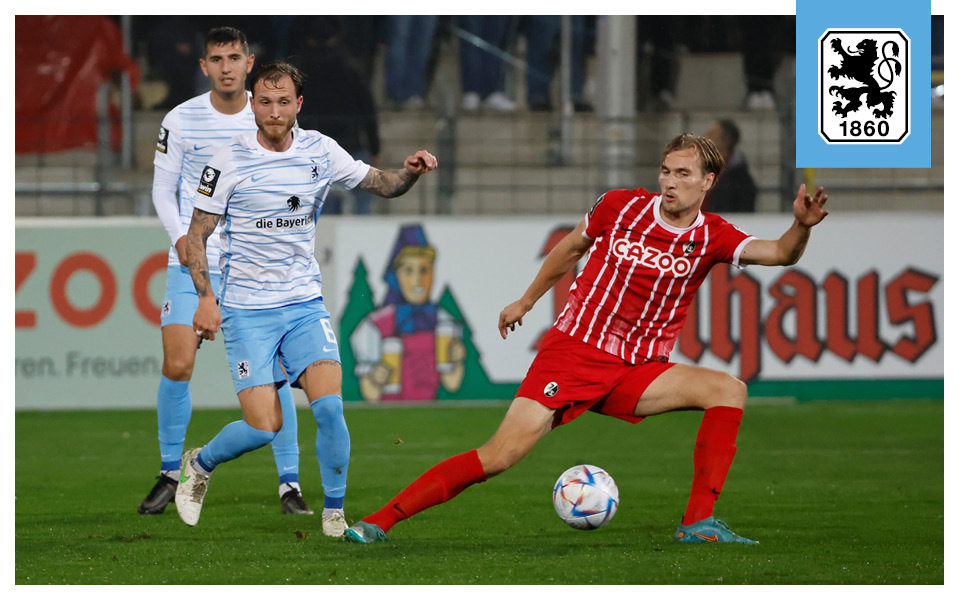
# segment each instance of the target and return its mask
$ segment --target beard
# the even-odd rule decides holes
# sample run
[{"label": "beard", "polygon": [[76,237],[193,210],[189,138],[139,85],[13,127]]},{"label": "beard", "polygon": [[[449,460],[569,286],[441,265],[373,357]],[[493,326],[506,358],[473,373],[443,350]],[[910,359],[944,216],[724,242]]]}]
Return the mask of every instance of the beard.
[{"label": "beard", "polygon": [[274,144],[278,144],[284,141],[289,135],[296,122],[296,118],[294,117],[286,121],[277,121],[275,120],[265,121],[255,118],[255,122],[259,130],[260,135],[266,140]]}]

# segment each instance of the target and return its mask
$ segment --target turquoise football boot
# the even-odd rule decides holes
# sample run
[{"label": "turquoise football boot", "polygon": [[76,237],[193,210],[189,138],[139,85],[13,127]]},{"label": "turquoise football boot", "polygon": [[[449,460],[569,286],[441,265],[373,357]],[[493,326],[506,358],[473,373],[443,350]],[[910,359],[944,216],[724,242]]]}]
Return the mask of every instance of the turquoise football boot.
[{"label": "turquoise football boot", "polygon": [[359,521],[352,526],[346,529],[343,534],[341,539],[348,542],[365,544],[383,541],[389,541],[389,539],[381,528],[374,524],[368,524],[363,521]]},{"label": "turquoise football boot", "polygon": [[712,516],[686,526],[681,524],[676,531],[674,538],[678,542],[701,543],[709,542],[718,543],[725,543],[729,542],[756,545],[760,542],[736,535],[725,522]]}]

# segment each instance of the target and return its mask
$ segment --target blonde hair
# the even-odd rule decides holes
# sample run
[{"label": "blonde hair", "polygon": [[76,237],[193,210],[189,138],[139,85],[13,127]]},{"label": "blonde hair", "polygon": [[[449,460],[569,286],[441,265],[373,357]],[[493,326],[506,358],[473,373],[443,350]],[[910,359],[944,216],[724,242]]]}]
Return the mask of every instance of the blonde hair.
[{"label": "blonde hair", "polygon": [[713,141],[708,138],[690,133],[684,133],[669,141],[663,153],[663,160],[669,154],[677,151],[692,148],[696,150],[700,158],[701,167],[704,173],[713,173],[717,176],[721,172],[725,165],[724,159]]}]

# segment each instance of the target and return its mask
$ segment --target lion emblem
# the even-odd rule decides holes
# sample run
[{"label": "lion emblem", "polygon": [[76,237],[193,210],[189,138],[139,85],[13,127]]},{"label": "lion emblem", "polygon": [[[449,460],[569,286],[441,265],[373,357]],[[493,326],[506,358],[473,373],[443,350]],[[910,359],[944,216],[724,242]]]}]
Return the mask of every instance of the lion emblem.
[{"label": "lion emblem", "polygon": [[876,71],[882,81],[878,82],[874,75],[874,69],[881,57],[875,39],[864,39],[857,44],[856,50],[845,50],[839,37],[831,41],[831,48],[842,57],[840,66],[833,66],[827,71],[831,78],[836,80],[841,77],[858,82],[863,86],[857,87],[832,86],[829,90],[830,95],[841,97],[846,103],[839,100],[833,103],[833,113],[845,118],[848,113],[857,111],[863,104],[862,97],[866,95],[866,104],[868,108],[874,108],[873,115],[878,118],[891,117],[896,91],[884,91],[892,85],[895,76],[900,76],[902,68],[901,63],[895,58],[899,56],[899,45],[890,39],[882,45],[882,59]]}]

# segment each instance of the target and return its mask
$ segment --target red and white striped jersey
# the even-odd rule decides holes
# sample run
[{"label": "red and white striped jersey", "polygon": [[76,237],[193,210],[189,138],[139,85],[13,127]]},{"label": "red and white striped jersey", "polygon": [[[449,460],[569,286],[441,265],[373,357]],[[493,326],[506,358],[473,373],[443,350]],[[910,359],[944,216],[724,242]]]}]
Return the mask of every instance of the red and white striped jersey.
[{"label": "red and white striped jersey", "polygon": [[632,190],[612,190],[603,195],[586,216],[585,237],[595,240],[585,266],[572,284],[566,306],[554,326],[574,337],[632,363],[641,363],[647,360],[666,361],[682,326],[687,309],[698,288],[714,265],[723,262],[739,266],[740,254],[748,242],[754,239],[717,215],[700,212],[692,226],[682,229],[671,226],[660,217],[660,195],[640,188]]}]

